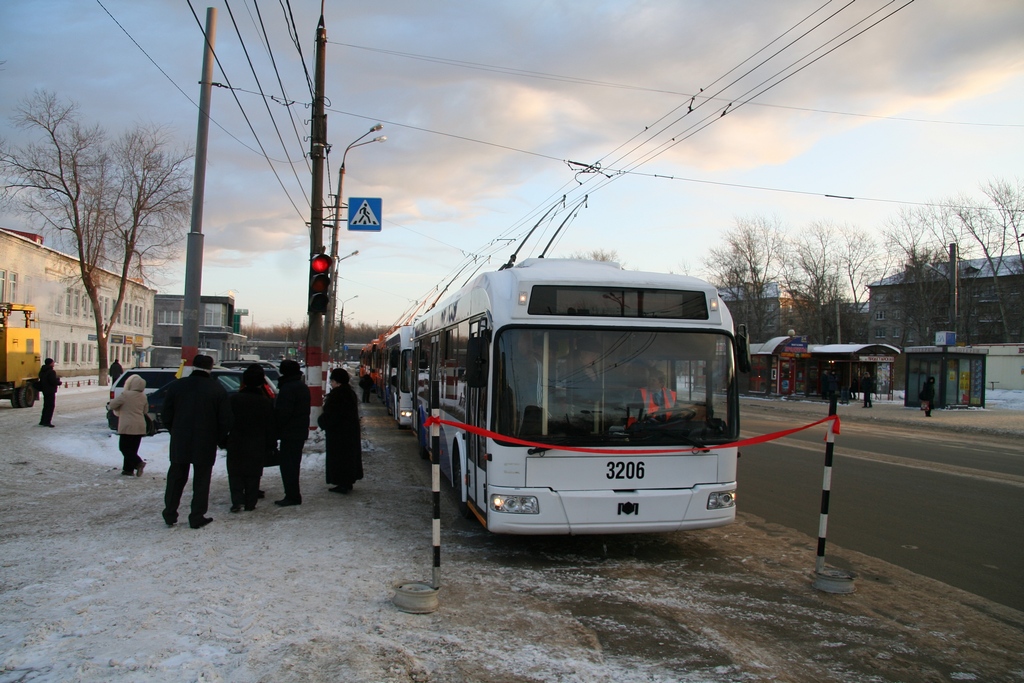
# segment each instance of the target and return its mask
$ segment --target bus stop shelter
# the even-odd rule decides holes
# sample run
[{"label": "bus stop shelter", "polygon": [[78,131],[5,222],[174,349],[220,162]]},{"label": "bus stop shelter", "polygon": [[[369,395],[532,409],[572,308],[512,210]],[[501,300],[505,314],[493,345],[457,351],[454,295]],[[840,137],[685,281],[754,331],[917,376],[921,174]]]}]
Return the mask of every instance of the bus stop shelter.
[{"label": "bus stop shelter", "polygon": [[911,407],[920,407],[919,392],[930,376],[936,379],[936,394],[932,404],[934,408],[985,407],[986,361],[987,349],[981,348],[950,346],[921,346],[906,348],[906,388],[904,406]]}]

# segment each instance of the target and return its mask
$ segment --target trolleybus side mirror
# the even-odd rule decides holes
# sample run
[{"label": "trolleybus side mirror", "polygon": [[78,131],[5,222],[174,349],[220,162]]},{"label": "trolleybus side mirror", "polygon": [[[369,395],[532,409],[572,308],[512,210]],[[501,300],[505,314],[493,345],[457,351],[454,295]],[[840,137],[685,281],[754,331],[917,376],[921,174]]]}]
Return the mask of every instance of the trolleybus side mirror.
[{"label": "trolleybus side mirror", "polygon": [[740,372],[749,373],[752,367],[750,345],[746,324],[739,324],[736,338],[737,354],[737,365]]},{"label": "trolleybus side mirror", "polygon": [[486,339],[482,337],[472,337],[468,339],[466,381],[469,388],[485,388],[487,384],[488,364],[488,345]]}]

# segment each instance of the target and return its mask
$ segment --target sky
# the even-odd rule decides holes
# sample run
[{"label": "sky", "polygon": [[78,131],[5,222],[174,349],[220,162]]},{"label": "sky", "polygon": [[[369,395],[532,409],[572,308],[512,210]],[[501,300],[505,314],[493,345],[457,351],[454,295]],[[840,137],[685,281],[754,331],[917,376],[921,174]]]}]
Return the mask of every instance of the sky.
[{"label": "sky", "polygon": [[[483,3],[470,0],[346,2],[325,3],[328,155],[324,201],[332,206],[343,154],[347,163],[342,196],[382,199],[381,232],[339,232],[341,262],[338,295],[348,322],[389,325],[459,286],[473,271],[498,269],[520,246],[519,258],[614,251],[625,268],[705,275],[704,260],[739,218],[775,218],[793,235],[816,220],[851,226],[877,235],[901,210],[963,194],[978,197],[983,183],[1020,178],[1024,146],[1024,7],[1018,0],[919,0],[659,2],[648,0],[501,0]],[[309,106],[315,35],[322,4],[311,0],[187,2],[176,0],[0,0],[0,136],[19,146],[29,139],[10,123],[19,103],[38,89],[78,103],[80,116],[115,135],[137,124],[165,126],[179,147],[195,146],[206,6],[217,8],[214,81],[234,88],[213,88],[205,193],[203,294],[235,296],[236,307],[250,311],[244,325],[304,322],[310,240]],[[184,262],[169,266],[152,285],[162,293],[183,293]],[[37,226],[9,206],[0,206],[0,226],[33,231]],[[381,134],[387,141],[345,148]],[[526,233],[558,204],[527,241]]]}]

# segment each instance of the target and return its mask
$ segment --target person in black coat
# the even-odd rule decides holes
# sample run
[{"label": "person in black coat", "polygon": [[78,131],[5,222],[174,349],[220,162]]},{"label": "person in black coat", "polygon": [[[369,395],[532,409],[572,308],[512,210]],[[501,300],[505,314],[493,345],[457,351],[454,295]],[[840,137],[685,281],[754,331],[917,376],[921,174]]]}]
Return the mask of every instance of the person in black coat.
[{"label": "person in black coat", "polygon": [[119,362],[119,361],[115,359],[109,368],[108,373],[110,380],[111,384],[115,383],[119,377],[123,374],[123,368]]},{"label": "person in black coat", "polygon": [[255,509],[259,495],[259,487],[266,455],[276,447],[276,436],[273,423],[273,402],[266,390],[265,373],[259,364],[251,364],[243,373],[241,390],[229,398],[234,422],[226,440],[228,481],[231,498],[231,512],[238,512],[244,509],[250,511]]},{"label": "person in black coat", "polygon": [[326,432],[326,483],[334,486],[330,491],[340,493],[350,493],[355,482],[363,478],[360,426],[357,395],[350,385],[350,377],[343,368],[335,368],[330,374],[331,391],[325,399],[322,412],[318,419],[318,426]]},{"label": "person in black coat", "polygon": [[310,392],[305,382],[299,365],[295,360],[285,359],[280,365],[279,391],[274,406],[275,423],[280,441],[280,469],[285,496],[282,500],[275,501],[275,505],[282,506],[300,505],[302,501],[300,487],[300,474],[302,450],[310,430]]},{"label": "person in black coat", "polygon": [[930,375],[919,393],[919,398],[921,402],[921,407],[925,412],[926,417],[931,417],[932,406],[935,396],[935,378]]},{"label": "person in black coat", "polygon": [[180,500],[189,477],[189,468],[193,468],[193,492],[189,521],[191,528],[198,529],[213,521],[206,516],[212,472],[218,444],[224,443],[232,425],[232,415],[228,395],[222,384],[210,375],[214,360],[209,356],[199,354],[193,360],[193,370],[189,376],[176,380],[169,385],[161,414],[163,423],[170,431],[170,465],[167,477],[163,517],[166,524],[171,527],[177,522]]},{"label": "person in black coat", "polygon": [[56,373],[54,367],[54,360],[51,358],[46,358],[44,364],[38,374],[38,381],[37,385],[43,397],[43,405],[39,425],[53,428],[52,419],[55,408],[55,397],[60,384],[60,378]]},{"label": "person in black coat", "polygon": [[864,395],[863,407],[868,408],[873,407],[872,396],[874,389],[874,382],[872,377],[869,373],[865,373],[860,383],[860,388]]},{"label": "person in black coat", "polygon": [[369,403],[370,399],[370,392],[374,385],[373,380],[368,370],[366,373],[362,375],[359,381],[359,385],[362,390],[362,403]]}]

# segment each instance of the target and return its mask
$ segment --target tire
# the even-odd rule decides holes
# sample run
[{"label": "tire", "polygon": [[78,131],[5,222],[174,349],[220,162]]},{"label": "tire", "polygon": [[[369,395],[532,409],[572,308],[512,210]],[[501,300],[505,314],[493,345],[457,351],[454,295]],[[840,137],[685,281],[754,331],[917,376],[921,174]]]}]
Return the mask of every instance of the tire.
[{"label": "tire", "polygon": [[34,388],[30,385],[25,385],[16,392],[21,395],[20,400],[20,407],[30,408],[34,405],[36,398],[36,393]]},{"label": "tire", "polygon": [[22,408],[21,401],[21,388],[14,388],[11,392],[10,398],[11,402],[13,408]]},{"label": "tire", "polygon": [[458,514],[465,519],[472,519],[473,516],[466,501],[462,498],[463,477],[461,467],[461,460],[458,448],[454,448],[452,455],[452,468],[453,476],[452,478],[453,490],[457,503]]}]

